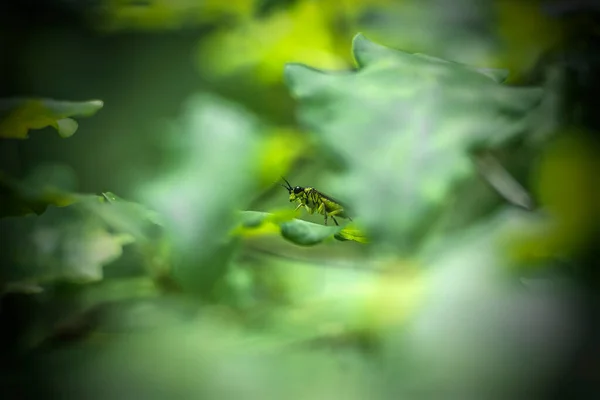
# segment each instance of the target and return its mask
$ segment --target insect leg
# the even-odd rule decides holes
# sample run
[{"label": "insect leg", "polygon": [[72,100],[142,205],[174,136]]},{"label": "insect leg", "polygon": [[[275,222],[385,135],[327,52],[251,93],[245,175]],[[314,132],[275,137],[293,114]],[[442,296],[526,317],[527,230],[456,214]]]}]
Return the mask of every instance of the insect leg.
[{"label": "insect leg", "polygon": [[319,214],[323,214],[325,215],[326,213],[324,208],[324,204],[322,203],[320,203],[316,210],[317,213]]},{"label": "insect leg", "polygon": [[327,225],[328,215],[327,210],[326,212],[324,203],[321,202],[318,207],[316,211],[318,212],[316,213],[323,214],[324,216],[324,224]]},{"label": "insect leg", "polygon": [[337,221],[334,216],[342,212],[342,210],[335,210],[328,213],[324,210],[324,214],[325,214],[327,218],[327,215],[332,218],[335,223],[335,224],[339,226],[338,222]]}]

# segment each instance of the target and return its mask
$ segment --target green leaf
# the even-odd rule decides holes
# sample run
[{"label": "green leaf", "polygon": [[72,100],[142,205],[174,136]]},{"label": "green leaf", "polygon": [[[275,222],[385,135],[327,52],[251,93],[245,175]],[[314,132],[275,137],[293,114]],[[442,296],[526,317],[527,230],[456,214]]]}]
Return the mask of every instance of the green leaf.
[{"label": "green leaf", "polygon": [[[507,248],[519,233],[538,229],[540,221],[547,219],[545,213],[531,212],[511,207],[505,207],[461,232],[426,249],[419,255],[418,262],[426,266],[427,300],[419,309],[418,315],[401,327],[401,331],[393,329],[390,335],[384,335],[386,352],[384,356],[393,364],[395,369],[407,372],[403,382],[394,383],[396,389],[403,387],[411,392],[427,393],[431,387],[442,387],[459,392],[476,377],[482,394],[474,397],[481,397],[488,388],[500,382],[499,389],[517,387],[523,379],[521,368],[523,350],[545,355],[549,344],[568,343],[571,338],[569,329],[576,319],[570,310],[573,305],[568,295],[572,290],[571,283],[561,282],[564,277],[548,274],[548,287],[543,291],[536,291],[519,283],[521,276],[513,274],[519,266],[524,266],[521,260],[514,259]],[[530,371],[533,375],[547,372],[548,358],[544,358]],[[537,315],[543,323],[531,325],[531,315]],[[552,355],[558,361],[564,352]],[[502,362],[490,364],[490,360],[502,360]],[[528,340],[533,335],[540,340]],[[564,332],[560,338],[555,332]],[[407,388],[404,382],[413,383]],[[512,396],[507,393],[502,398]]]},{"label": "green leaf", "polygon": [[48,205],[63,206],[71,204],[76,200],[73,191],[76,185],[76,176],[74,171],[67,166],[58,164],[41,164],[23,179],[18,180],[0,170],[0,210],[0,217],[25,215],[30,214],[40,214],[44,212]]},{"label": "green leaf", "polygon": [[14,282],[45,283],[56,281],[89,282],[101,280],[103,276],[102,267],[120,257],[123,246],[132,240],[130,235],[109,232],[105,224],[95,215],[83,212],[78,204],[65,207],[50,206],[41,216],[10,217],[0,220],[0,230],[2,234],[0,257],[2,262],[1,279],[3,285]]},{"label": "green leaf", "polygon": [[102,218],[105,223],[118,232],[131,234],[138,239],[144,239],[148,238],[150,230],[158,227],[162,227],[164,222],[159,214],[143,205],[138,203],[123,199],[111,192],[104,192],[101,199],[106,200],[99,202],[83,202],[82,206]]},{"label": "green leaf", "polygon": [[83,213],[100,218],[107,227],[116,232],[133,236],[137,240],[148,239],[156,228],[162,226],[163,222],[158,214],[141,204],[123,199],[111,192],[106,192],[99,196],[87,194],[80,194],[72,191],[75,187],[75,173],[65,165],[41,165],[21,181],[15,179],[6,174],[0,172],[0,201],[9,208],[3,208],[0,217],[13,216],[20,216],[34,213],[40,215],[51,205],[61,207],[73,205]]},{"label": "green leaf", "polygon": [[178,258],[174,260],[173,272],[178,282],[190,291],[203,295],[211,295],[217,280],[221,279],[227,271],[227,265],[235,247],[228,233],[235,224],[235,210],[242,209],[250,199],[257,178],[255,165],[260,146],[259,133],[263,126],[255,116],[235,104],[213,96],[193,96],[186,105],[180,120],[175,124],[173,131],[165,133],[165,156],[174,161],[165,168],[163,176],[138,188],[139,197],[160,214],[164,223],[165,230],[173,245],[173,252]]},{"label": "green leaf", "polygon": [[55,128],[61,137],[68,138],[76,132],[79,124],[71,117],[90,117],[103,107],[103,102],[99,100],[93,100],[77,102],[37,98],[12,98],[10,99],[0,99],[0,138],[19,139],[27,139],[29,130],[40,129],[50,126]]},{"label": "green leaf", "polygon": [[342,228],[333,226],[326,226],[312,223],[300,220],[293,220],[295,221],[286,222],[281,224],[281,233],[283,237],[299,245],[309,246],[317,244],[339,232]]},{"label": "green leaf", "polygon": [[140,204],[125,200],[110,192],[101,196],[74,193],[66,190],[74,187],[72,171],[64,166],[56,165],[42,165],[23,180],[19,181],[5,174],[0,174],[0,182],[3,192],[0,198],[3,205],[13,205],[13,210],[2,209],[3,218],[0,222],[2,233],[2,261],[13,266],[5,271],[0,271],[0,281],[4,286],[4,291],[33,293],[36,284],[63,280],[79,282],[102,280],[102,266],[120,257],[122,245],[136,241],[140,244],[146,245],[143,250],[154,254],[162,249],[156,247],[157,233],[162,233],[160,219],[157,214]]},{"label": "green leaf", "polygon": [[234,235],[247,236],[252,236],[258,234],[279,234],[288,241],[301,246],[312,246],[333,238],[342,241],[348,240],[363,243],[367,242],[365,235],[358,229],[346,226],[327,226],[298,219],[292,219],[285,213],[271,213],[252,211],[243,211],[241,214],[241,224],[233,231]]},{"label": "green leaf", "polygon": [[446,198],[459,181],[474,177],[475,168],[469,156],[473,149],[500,146],[531,128],[530,111],[538,106],[543,95],[540,88],[516,88],[499,84],[505,77],[505,72],[468,66],[420,54],[410,54],[373,43],[359,33],[353,40],[353,53],[359,68],[354,72],[324,72],[299,64],[288,64],[285,69],[286,80],[292,94],[300,103],[300,118],[304,125],[315,133],[323,150],[341,159],[348,169],[330,187],[349,201],[358,218],[370,235],[405,250],[412,251],[436,217]]},{"label": "green leaf", "polygon": [[355,241],[361,243],[368,243],[368,239],[364,233],[357,229],[345,228],[338,232],[335,236],[336,239],[343,241]]}]

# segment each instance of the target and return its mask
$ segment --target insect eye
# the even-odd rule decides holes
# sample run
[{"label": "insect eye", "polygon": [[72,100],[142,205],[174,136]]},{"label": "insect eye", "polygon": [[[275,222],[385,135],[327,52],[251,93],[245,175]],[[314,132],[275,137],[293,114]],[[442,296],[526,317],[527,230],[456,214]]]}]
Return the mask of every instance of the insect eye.
[{"label": "insect eye", "polygon": [[295,187],[294,190],[294,194],[298,194],[298,193],[302,192],[302,188],[300,187]]}]

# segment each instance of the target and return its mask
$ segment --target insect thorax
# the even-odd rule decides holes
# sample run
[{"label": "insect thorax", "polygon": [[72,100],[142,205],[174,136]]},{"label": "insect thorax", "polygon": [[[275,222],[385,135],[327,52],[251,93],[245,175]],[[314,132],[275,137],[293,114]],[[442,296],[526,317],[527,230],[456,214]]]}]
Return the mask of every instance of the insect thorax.
[{"label": "insect thorax", "polygon": [[315,189],[309,187],[304,189],[303,196],[303,202],[307,205],[312,208],[318,206],[321,202],[321,198],[319,194]]}]

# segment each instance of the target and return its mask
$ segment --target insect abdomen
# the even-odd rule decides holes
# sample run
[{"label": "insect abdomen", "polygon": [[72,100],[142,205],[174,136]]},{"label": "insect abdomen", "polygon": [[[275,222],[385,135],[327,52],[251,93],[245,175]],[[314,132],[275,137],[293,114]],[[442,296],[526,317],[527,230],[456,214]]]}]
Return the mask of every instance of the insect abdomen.
[{"label": "insect abdomen", "polygon": [[331,200],[313,188],[305,188],[306,193],[308,202],[308,206],[317,210],[323,205],[322,209],[320,211],[321,214],[330,214],[337,211],[336,216],[343,218],[348,218],[343,208],[343,206]]}]

